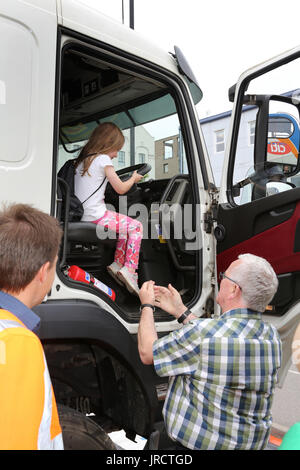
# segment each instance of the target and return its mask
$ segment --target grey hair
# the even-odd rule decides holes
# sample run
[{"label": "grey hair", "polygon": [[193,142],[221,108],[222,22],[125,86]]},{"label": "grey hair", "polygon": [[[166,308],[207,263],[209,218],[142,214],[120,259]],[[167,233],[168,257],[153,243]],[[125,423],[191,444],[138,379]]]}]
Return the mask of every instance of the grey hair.
[{"label": "grey hair", "polygon": [[278,288],[278,279],[270,263],[265,259],[252,254],[244,254],[237,256],[242,262],[232,270],[231,275],[234,279],[242,288],[242,296],[248,308],[260,312],[264,312],[266,307],[272,300]]}]

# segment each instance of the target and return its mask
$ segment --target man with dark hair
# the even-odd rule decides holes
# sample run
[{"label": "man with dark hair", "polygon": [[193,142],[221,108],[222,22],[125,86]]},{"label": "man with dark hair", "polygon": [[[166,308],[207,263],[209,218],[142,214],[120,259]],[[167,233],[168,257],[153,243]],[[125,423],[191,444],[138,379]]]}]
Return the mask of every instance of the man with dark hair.
[{"label": "man with dark hair", "polygon": [[62,232],[56,219],[27,205],[20,204],[9,207],[0,212],[0,449],[11,450],[63,449],[62,437],[58,417],[56,403],[42,346],[34,331],[38,331],[39,318],[31,309],[42,301],[51,288],[54,278],[57,258]]}]

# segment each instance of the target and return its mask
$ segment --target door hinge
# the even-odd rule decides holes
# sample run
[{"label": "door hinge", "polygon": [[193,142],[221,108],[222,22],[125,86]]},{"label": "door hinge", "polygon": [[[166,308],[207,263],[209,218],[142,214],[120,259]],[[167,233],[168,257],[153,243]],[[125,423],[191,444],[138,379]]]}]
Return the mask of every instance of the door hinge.
[{"label": "door hinge", "polygon": [[212,233],[213,225],[217,220],[218,204],[219,189],[212,183],[210,183],[209,186],[209,194],[211,201],[210,209],[204,214],[204,229],[206,233]]},{"label": "door hinge", "polygon": [[212,233],[212,231],[214,224],[217,220],[217,218],[218,204],[211,206],[210,210],[205,213],[204,216],[204,229],[206,233]]},{"label": "door hinge", "polygon": [[214,220],[211,211],[209,211],[204,214],[204,229],[207,234],[210,234],[212,231],[213,224]]},{"label": "door hinge", "polygon": [[210,210],[204,214],[204,229],[206,233],[212,233],[212,230],[214,226],[214,224],[217,220],[217,207],[212,207],[211,210]]}]

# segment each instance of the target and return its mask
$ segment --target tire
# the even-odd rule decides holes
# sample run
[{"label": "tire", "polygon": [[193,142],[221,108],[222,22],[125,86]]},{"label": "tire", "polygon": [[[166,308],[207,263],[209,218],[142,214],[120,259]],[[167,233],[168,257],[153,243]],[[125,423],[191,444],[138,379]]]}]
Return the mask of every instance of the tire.
[{"label": "tire", "polygon": [[97,424],[92,420],[83,414],[63,405],[58,405],[58,409],[59,419],[62,431],[64,446],[64,450],[116,450],[117,448],[106,432]]}]

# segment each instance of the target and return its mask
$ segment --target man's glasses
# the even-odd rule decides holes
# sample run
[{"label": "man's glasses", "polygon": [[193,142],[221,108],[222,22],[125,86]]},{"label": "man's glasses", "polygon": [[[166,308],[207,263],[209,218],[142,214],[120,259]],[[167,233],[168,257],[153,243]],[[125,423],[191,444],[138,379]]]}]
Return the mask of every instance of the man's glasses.
[{"label": "man's glasses", "polygon": [[219,278],[220,282],[225,278],[233,282],[234,283],[242,290],[242,288],[237,282],[230,278],[226,275],[225,274],[224,272],[220,272],[219,274]]}]

